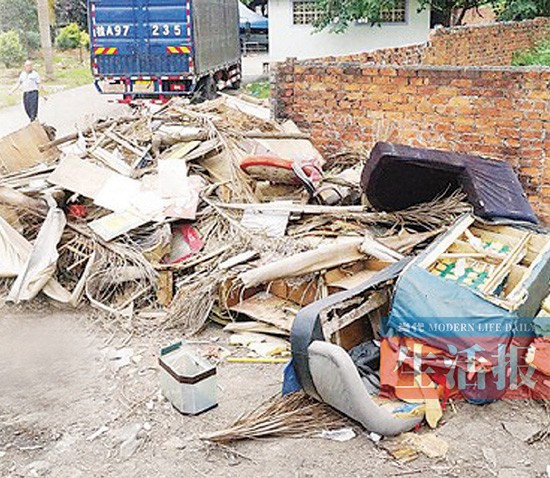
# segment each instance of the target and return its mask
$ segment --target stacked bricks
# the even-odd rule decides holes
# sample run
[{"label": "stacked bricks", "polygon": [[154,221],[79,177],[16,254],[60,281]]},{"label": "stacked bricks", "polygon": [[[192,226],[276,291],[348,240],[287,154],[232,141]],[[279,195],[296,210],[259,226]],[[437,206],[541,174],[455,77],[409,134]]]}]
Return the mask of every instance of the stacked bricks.
[{"label": "stacked bricks", "polygon": [[514,51],[531,49],[539,40],[550,39],[550,18],[537,18],[537,19],[519,22],[509,22],[449,28],[450,29],[440,28],[433,30],[429,38],[422,63],[428,65],[484,66],[498,66],[511,65]]}]

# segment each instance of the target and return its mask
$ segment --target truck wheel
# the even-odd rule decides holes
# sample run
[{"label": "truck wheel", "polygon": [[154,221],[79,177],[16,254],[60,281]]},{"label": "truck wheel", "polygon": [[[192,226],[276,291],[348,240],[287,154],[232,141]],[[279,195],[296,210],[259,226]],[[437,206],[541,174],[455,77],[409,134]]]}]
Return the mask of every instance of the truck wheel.
[{"label": "truck wheel", "polygon": [[211,100],[215,99],[218,95],[217,86],[215,81],[212,76],[208,76],[202,79],[201,79],[199,88],[200,96],[205,100]]}]

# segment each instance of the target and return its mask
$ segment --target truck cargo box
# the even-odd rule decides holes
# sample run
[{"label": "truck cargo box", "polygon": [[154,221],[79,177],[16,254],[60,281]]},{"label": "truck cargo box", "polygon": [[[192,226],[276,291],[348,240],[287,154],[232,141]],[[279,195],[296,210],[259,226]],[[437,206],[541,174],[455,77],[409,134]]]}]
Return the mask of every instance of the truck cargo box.
[{"label": "truck cargo box", "polygon": [[238,0],[88,0],[92,69],[98,90],[103,93],[123,94],[127,100],[137,97],[167,98],[173,95],[189,94],[202,87],[211,90],[240,84],[240,57]]}]

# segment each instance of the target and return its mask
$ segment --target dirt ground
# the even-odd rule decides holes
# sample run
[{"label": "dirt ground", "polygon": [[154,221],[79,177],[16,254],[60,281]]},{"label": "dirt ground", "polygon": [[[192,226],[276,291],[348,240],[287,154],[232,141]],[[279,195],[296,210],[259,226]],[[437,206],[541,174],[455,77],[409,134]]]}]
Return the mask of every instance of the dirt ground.
[{"label": "dirt ground", "polygon": [[[156,356],[159,348],[179,339],[177,330],[159,332],[153,322],[145,331],[129,333],[129,324],[115,324],[90,312],[65,312],[45,306],[33,312],[3,307],[0,322],[0,477],[50,476],[62,478],[93,477],[159,477],[172,476],[193,477],[345,477],[398,476],[543,477],[550,462],[549,439],[528,445],[520,436],[526,429],[530,432],[545,421],[545,413],[540,404],[520,401],[479,406],[458,403],[456,413],[447,410],[444,422],[434,433],[449,443],[449,451],[444,459],[435,460],[421,457],[406,464],[399,463],[364,434],[344,443],[318,438],[265,440],[238,443],[231,449],[212,448],[197,439],[201,434],[220,429],[280,390],[282,381],[282,365],[221,363],[218,368],[219,407],[196,417],[182,416],[160,397]],[[228,336],[218,326],[212,325],[198,338],[203,339],[218,337],[220,344],[227,344]],[[114,358],[121,351],[132,350],[128,365]],[[505,422],[514,434],[503,428]]]}]

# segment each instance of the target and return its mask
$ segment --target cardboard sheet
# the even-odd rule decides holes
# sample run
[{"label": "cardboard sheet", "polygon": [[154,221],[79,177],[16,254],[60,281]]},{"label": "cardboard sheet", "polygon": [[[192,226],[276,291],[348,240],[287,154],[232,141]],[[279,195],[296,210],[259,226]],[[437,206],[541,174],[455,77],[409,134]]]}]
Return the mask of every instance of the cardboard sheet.
[{"label": "cardboard sheet", "polygon": [[17,171],[28,168],[40,163],[50,162],[56,159],[60,153],[57,148],[50,148],[41,153],[38,146],[48,143],[49,139],[44,129],[41,124],[37,122],[33,122],[27,126],[16,131],[0,139],[0,173],[4,174]]},{"label": "cardboard sheet", "polygon": [[141,217],[130,212],[127,211],[119,213],[113,213],[91,222],[88,224],[90,228],[104,240],[109,241],[131,230],[147,223],[149,219]]},{"label": "cardboard sheet", "polygon": [[110,178],[118,174],[108,169],[101,167],[75,156],[66,156],[48,178],[48,182],[63,188],[94,200]]}]

